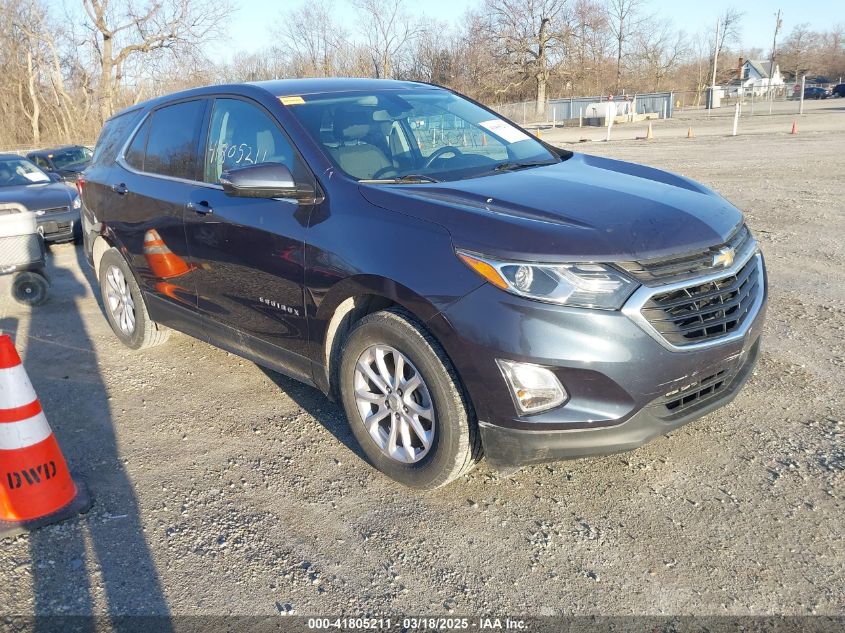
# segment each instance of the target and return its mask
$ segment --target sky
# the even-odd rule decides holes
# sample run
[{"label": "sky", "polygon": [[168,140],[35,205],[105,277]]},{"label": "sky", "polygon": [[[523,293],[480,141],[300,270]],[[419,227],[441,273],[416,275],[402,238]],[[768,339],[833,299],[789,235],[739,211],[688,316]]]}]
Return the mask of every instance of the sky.
[{"label": "sky", "polygon": [[[840,0],[648,0],[647,11],[669,20],[690,34],[714,27],[718,15],[731,6],[744,12],[741,24],[741,45],[744,49],[761,48],[767,53],[771,47],[776,11],[781,8],[783,24],[778,38],[781,43],[795,25],[806,22],[815,30],[825,30],[838,23],[845,23],[845,4]],[[303,0],[231,0],[236,9],[219,42],[209,43],[209,48],[230,58],[238,51],[254,53],[273,44],[272,28],[279,24],[285,10],[299,6]],[[480,6],[483,0],[405,0],[411,13],[421,18],[429,17],[456,25],[468,8]],[[336,21],[352,34],[357,30],[357,17],[348,0],[326,0],[337,10]],[[47,5],[61,14],[81,14],[81,0],[46,0]]]},{"label": "sky", "polygon": [[[781,8],[783,24],[778,38],[781,43],[795,25],[806,22],[815,30],[824,30],[837,23],[845,23],[845,4],[838,0],[777,0],[773,1],[751,0],[651,0],[648,4],[649,11],[672,20],[676,26],[692,34],[704,28],[713,28],[718,15],[731,6],[745,12],[741,24],[741,44],[745,49],[760,48],[767,52],[771,47],[776,11]],[[269,25],[279,20],[285,8],[300,6],[297,0],[274,2],[262,0],[234,0],[238,9],[228,30],[234,47],[254,53],[272,43]],[[410,0],[406,3],[418,17],[429,17],[456,24],[468,8],[479,6],[483,0]],[[354,11],[346,0],[333,0],[337,11],[337,21],[349,31],[354,31],[357,23]]]}]

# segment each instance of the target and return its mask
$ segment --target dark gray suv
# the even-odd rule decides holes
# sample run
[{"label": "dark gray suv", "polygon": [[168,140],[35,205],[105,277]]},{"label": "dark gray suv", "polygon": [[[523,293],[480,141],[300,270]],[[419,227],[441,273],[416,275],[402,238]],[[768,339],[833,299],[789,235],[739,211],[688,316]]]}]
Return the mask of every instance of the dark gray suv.
[{"label": "dark gray suv", "polygon": [[117,337],[134,350],[161,343],[174,328],[313,385],[343,403],[351,428],[371,463],[398,481],[424,489],[442,485],[465,473],[485,454],[492,465],[503,467],[631,449],[730,402],[751,373],[758,351],[767,298],[763,257],[739,210],[709,189],[686,178],[644,166],[569,152],[547,145],[481,105],[443,88],[411,82],[313,79],[208,87],[161,98],[124,111],[107,122],[82,181],[86,250],[99,279],[109,321]]}]

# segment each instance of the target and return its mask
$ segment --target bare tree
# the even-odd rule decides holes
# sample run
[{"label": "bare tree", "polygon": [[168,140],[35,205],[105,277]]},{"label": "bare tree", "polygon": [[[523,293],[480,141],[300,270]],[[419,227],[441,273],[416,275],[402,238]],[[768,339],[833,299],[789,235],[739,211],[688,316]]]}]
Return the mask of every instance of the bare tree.
[{"label": "bare tree", "polygon": [[820,39],[820,34],[813,32],[810,28],[809,22],[795,25],[785,41],[780,53],[784,70],[790,70],[796,78],[810,70],[814,65],[815,60],[812,58],[816,42]]},{"label": "bare tree", "polygon": [[717,22],[715,40],[713,48],[713,56],[711,61],[712,77],[712,82],[715,83],[717,75],[718,61],[726,45],[734,43],[738,41],[740,36],[740,24],[744,13],[735,8],[731,7],[719,16]]},{"label": "bare tree", "polygon": [[281,22],[282,26],[274,31],[280,40],[284,42],[291,53],[291,61],[294,74],[301,76],[331,76],[337,74],[340,55],[344,49],[344,41],[348,39],[348,34],[334,19],[329,6],[324,0],[306,1],[294,9],[284,12]]},{"label": "bare tree", "polygon": [[353,0],[353,4],[357,10],[362,30],[365,35],[366,46],[372,62],[374,76],[380,78],[392,78],[395,74],[397,63],[420,32],[420,26],[406,12],[404,0]]},{"label": "bare tree", "polygon": [[485,10],[489,20],[489,28],[500,49],[500,54],[514,66],[521,81],[532,80],[535,86],[536,116],[544,116],[549,82],[552,71],[564,56],[570,29],[567,19],[566,0],[485,0]]},{"label": "bare tree", "polygon": [[603,6],[595,0],[577,0],[572,13],[572,41],[570,53],[568,57],[569,67],[570,89],[578,88],[586,94],[594,94],[604,92],[605,86],[608,54],[611,48],[611,41],[608,24],[608,16]]},{"label": "bare tree", "polygon": [[231,7],[224,2],[204,3],[199,0],[156,0],[150,3],[142,3],[137,0],[82,0],[88,17],[92,43],[100,68],[100,110],[102,119],[109,117],[115,111],[115,97],[121,86],[125,76],[127,64],[137,58],[159,51],[170,51],[174,52],[195,50],[200,42],[215,31],[231,12]]},{"label": "bare tree", "polygon": [[4,44],[10,61],[15,68],[11,76],[19,108],[28,123],[29,137],[33,143],[38,144],[41,138],[41,120],[44,97],[41,90],[42,78],[41,70],[44,59],[44,49],[40,36],[40,6],[28,0],[13,1],[3,5],[3,17],[7,30]]},{"label": "bare tree", "polygon": [[623,60],[625,45],[631,35],[637,32],[643,24],[645,18],[642,14],[642,8],[645,0],[608,0],[607,10],[609,26],[616,43],[616,79],[614,92],[618,94],[621,88]]},{"label": "bare tree", "polygon": [[652,88],[655,92],[660,89],[661,82],[670,72],[676,68],[688,53],[688,47],[685,34],[681,31],[676,31],[670,22],[663,20],[655,22],[642,30],[634,37],[634,44],[635,54],[640,64],[644,67],[645,73],[653,82]]}]

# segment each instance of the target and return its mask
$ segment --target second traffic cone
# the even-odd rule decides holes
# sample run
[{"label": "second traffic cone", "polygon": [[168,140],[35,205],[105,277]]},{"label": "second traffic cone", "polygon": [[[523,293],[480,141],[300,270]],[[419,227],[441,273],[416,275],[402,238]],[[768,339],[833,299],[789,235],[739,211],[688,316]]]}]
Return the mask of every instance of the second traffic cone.
[{"label": "second traffic cone", "polygon": [[649,122],[647,130],[647,133],[645,137],[645,140],[651,140],[654,138],[651,121]]},{"label": "second traffic cone", "polygon": [[182,258],[172,252],[155,229],[149,229],[144,236],[143,253],[153,275],[160,278],[167,279],[181,276],[193,270]]},{"label": "second traffic cone", "polygon": [[687,136],[688,139],[694,138],[694,135],[691,127],[688,127],[688,131]]},{"label": "second traffic cone", "polygon": [[793,121],[792,126],[792,128],[790,134],[793,135],[797,134],[797,126],[795,121]]},{"label": "second traffic cone", "polygon": [[8,335],[0,335],[0,538],[22,533],[44,525],[63,520],[90,508],[91,502],[84,485],[74,481],[13,343]]}]

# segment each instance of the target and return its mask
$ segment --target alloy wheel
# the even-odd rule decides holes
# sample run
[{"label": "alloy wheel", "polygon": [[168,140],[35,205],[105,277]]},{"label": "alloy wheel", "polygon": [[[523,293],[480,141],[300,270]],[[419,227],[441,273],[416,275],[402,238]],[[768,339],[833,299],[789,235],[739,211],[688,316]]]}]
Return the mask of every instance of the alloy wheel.
[{"label": "alloy wheel", "polygon": [[428,454],[433,444],[435,429],[435,414],[429,390],[418,370],[406,355],[391,346],[379,344],[368,347],[358,358],[354,375],[354,391],[356,404],[365,428],[382,453],[394,460],[408,464],[419,462]]},{"label": "alloy wheel", "polygon": [[127,281],[121,269],[116,266],[109,266],[106,276],[107,281],[106,296],[108,307],[115,321],[123,333],[127,335],[132,335],[135,329],[136,320],[135,315],[135,307]]}]

